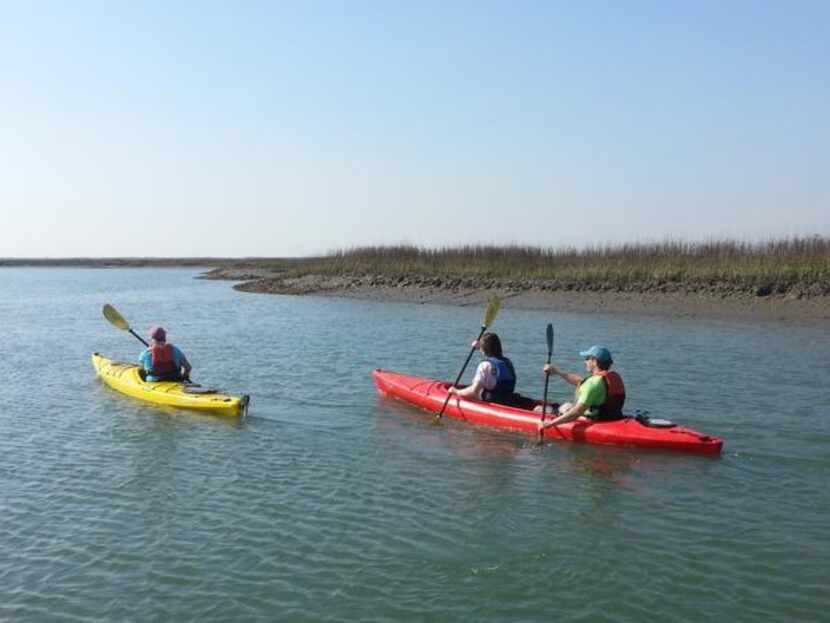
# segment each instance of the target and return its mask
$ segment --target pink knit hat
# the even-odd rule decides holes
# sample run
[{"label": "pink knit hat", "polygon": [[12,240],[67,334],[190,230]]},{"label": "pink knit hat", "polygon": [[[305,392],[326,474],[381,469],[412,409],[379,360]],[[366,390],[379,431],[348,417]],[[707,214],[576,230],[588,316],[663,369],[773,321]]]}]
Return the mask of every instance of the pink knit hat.
[{"label": "pink knit hat", "polygon": [[159,326],[152,326],[149,332],[149,337],[156,341],[161,342],[166,341],[166,333],[165,329]]}]

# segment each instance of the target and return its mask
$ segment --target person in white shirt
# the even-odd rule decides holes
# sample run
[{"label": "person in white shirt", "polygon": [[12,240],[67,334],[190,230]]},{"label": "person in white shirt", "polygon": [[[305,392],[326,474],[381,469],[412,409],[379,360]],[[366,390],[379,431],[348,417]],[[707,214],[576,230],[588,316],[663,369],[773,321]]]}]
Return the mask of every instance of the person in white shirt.
[{"label": "person in white shirt", "polygon": [[511,404],[515,398],[516,373],[511,361],[503,355],[501,342],[497,334],[488,332],[483,335],[480,341],[473,343],[473,347],[478,347],[486,359],[478,366],[472,383],[463,389],[452,387],[448,388],[449,393],[460,397],[504,404]]}]

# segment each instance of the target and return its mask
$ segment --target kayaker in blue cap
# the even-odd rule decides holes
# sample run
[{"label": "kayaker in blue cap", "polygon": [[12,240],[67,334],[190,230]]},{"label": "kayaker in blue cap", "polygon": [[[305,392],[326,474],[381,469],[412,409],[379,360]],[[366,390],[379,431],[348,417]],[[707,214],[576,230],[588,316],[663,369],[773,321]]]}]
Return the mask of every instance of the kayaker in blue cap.
[{"label": "kayaker in blue cap", "polygon": [[486,359],[478,365],[472,384],[465,388],[461,389],[450,387],[448,392],[462,397],[509,405],[513,403],[515,399],[514,391],[516,382],[516,374],[512,362],[503,355],[502,346],[497,333],[488,332],[483,334],[480,340],[473,343],[473,347],[479,349]]},{"label": "kayaker in blue cap", "polygon": [[153,326],[148,333],[151,340],[150,346],[141,353],[139,361],[145,374],[145,380],[150,382],[161,381],[175,381],[188,380],[192,367],[184,354],[180,349],[166,341],[166,331],[161,326]]},{"label": "kayaker in blue cap", "polygon": [[585,360],[585,366],[590,375],[583,377],[578,374],[563,371],[553,364],[546,364],[543,368],[544,374],[560,376],[569,383],[577,387],[575,403],[565,403],[559,407],[558,416],[553,419],[540,424],[540,428],[547,428],[581,418],[592,420],[610,420],[622,418],[622,409],[625,399],[625,389],[622,379],[618,373],[609,370],[614,361],[609,350],[605,346],[595,345],[587,350],[579,353]]}]

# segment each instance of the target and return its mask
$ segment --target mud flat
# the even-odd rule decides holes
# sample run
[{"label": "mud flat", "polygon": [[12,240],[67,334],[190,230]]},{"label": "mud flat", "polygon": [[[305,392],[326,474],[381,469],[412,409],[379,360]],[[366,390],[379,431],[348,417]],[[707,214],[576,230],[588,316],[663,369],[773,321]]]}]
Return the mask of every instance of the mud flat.
[{"label": "mud flat", "polygon": [[219,268],[204,274],[202,278],[241,281],[233,287],[244,292],[289,295],[333,296],[376,301],[460,305],[480,305],[494,294],[503,297],[512,308],[554,310],[565,312],[652,315],[679,317],[724,318],[751,321],[773,321],[814,324],[830,322],[830,297],[821,290],[776,292],[776,287],[741,289],[721,284],[639,284],[623,290],[608,284],[593,284],[589,290],[571,286],[561,288],[556,283],[540,280],[508,280],[440,277],[336,276],[310,274],[298,275],[293,271],[282,274],[265,269]]}]

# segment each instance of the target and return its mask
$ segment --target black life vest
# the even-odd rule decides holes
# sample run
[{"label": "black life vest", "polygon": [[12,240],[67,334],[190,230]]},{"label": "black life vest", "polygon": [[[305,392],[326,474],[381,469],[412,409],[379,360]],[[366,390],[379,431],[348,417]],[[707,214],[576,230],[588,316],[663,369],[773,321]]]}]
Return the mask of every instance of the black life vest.
[{"label": "black life vest", "polygon": [[496,378],[496,384],[492,390],[483,390],[482,397],[485,401],[494,402],[502,404],[509,404],[513,401],[516,382],[516,377],[515,370],[511,361],[507,358],[488,357],[487,360],[491,365],[494,371]]},{"label": "black life vest", "polygon": [[606,398],[604,403],[597,408],[597,416],[593,419],[604,420],[612,420],[619,419],[623,417],[622,409],[626,398],[625,386],[621,377],[617,372],[606,370],[598,370],[595,374],[602,377],[606,392]]},{"label": "black life vest", "polygon": [[180,372],[176,364],[172,344],[154,344],[149,349],[151,356],[151,370],[147,373],[155,377],[159,380],[178,380],[180,377]]}]

